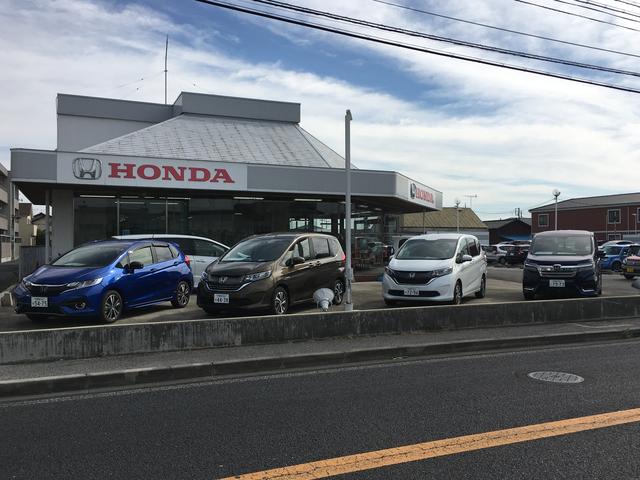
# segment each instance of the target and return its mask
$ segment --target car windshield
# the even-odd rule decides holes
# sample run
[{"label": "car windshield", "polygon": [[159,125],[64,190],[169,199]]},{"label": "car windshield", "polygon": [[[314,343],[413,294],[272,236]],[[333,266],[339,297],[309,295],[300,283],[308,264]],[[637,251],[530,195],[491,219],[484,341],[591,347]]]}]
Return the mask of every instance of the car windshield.
[{"label": "car windshield", "polygon": [[273,261],[283,255],[292,242],[292,238],[256,238],[241,242],[234,247],[222,258],[221,262],[264,262]]},{"label": "car windshield", "polygon": [[623,247],[620,246],[610,245],[604,247],[604,251],[606,255],[616,256],[620,254],[623,248]]},{"label": "car windshield", "polygon": [[118,258],[126,249],[126,245],[95,245],[80,247],[65,254],[50,264],[61,267],[76,267],[95,268],[107,266]]},{"label": "car windshield", "polygon": [[396,257],[397,259],[408,260],[440,260],[452,258],[455,253],[458,239],[417,239],[405,242]]},{"label": "car windshield", "polygon": [[533,242],[530,250],[533,255],[562,256],[586,256],[592,254],[592,246],[591,237],[584,235],[562,235],[554,236],[546,235],[535,238]]}]

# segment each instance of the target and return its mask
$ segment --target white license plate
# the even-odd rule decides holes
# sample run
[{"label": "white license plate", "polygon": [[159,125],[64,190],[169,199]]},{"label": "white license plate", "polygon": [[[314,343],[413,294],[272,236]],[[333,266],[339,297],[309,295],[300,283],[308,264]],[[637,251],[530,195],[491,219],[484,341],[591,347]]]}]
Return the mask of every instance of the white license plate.
[{"label": "white license plate", "polygon": [[404,291],[404,295],[407,296],[419,296],[420,292],[419,293],[419,289],[415,288],[405,288]]},{"label": "white license plate", "polygon": [[561,287],[559,288],[565,287],[565,280],[549,280],[549,286],[552,287]]},{"label": "white license plate", "polygon": [[229,304],[229,295],[227,294],[214,294],[214,303],[223,304]]},{"label": "white license plate", "polygon": [[31,307],[38,308],[47,308],[48,306],[48,297],[31,297]]}]

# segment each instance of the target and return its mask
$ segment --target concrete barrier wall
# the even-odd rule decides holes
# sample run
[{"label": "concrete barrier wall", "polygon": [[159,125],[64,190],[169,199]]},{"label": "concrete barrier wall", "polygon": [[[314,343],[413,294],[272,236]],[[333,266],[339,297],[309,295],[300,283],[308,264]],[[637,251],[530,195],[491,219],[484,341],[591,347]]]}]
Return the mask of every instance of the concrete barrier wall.
[{"label": "concrete barrier wall", "polygon": [[205,348],[270,343],[363,335],[392,334],[500,326],[601,320],[640,317],[640,296],[627,296],[485,304],[472,304],[453,307],[449,306],[415,307],[377,310],[221,319],[99,326],[0,333],[0,364],[34,361],[47,361],[142,353],[164,352]]}]

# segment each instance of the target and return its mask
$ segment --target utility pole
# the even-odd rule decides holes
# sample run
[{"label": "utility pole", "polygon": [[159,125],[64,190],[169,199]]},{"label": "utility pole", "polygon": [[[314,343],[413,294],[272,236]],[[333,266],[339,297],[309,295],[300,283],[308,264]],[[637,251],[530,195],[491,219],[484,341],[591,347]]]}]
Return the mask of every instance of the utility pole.
[{"label": "utility pole", "polygon": [[460,201],[457,197],[455,200],[456,212],[456,232],[459,232],[459,214],[460,208],[459,210]]},{"label": "utility pole", "polygon": [[350,110],[346,110],[345,119],[345,163],[346,183],[345,206],[345,223],[346,233],[345,237],[346,257],[346,283],[345,302],[344,311],[353,311],[352,298],[352,290],[351,285],[353,277],[352,266],[351,237],[351,184],[350,171],[351,167],[350,162],[350,124],[352,117]]},{"label": "utility pole", "polygon": [[164,82],[164,100],[165,106],[167,103],[167,74],[168,70],[167,67],[168,47],[168,34],[166,37],[165,51],[165,55]]},{"label": "utility pole", "polygon": [[558,198],[561,193],[558,189],[554,189],[552,193],[555,198],[555,213],[554,230],[558,230]]}]

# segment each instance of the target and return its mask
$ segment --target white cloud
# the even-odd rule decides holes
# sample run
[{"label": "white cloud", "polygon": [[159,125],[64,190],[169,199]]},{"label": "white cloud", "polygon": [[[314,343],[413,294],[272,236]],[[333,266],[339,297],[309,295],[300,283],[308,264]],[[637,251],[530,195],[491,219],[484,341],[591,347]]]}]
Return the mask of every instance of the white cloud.
[{"label": "white cloud", "polygon": [[[304,128],[342,153],[344,109],[348,108],[355,114],[352,126],[353,158],[360,168],[395,169],[444,192],[447,205],[467,194],[478,194],[473,206],[484,212],[507,212],[516,207],[526,208],[549,199],[551,190],[557,185],[568,197],[632,189],[609,172],[611,162],[638,166],[640,141],[637,136],[640,114],[633,95],[414,53],[305,31],[303,44],[314,50],[332,50],[338,46],[357,61],[363,51],[383,57],[426,89],[420,102],[405,101],[392,93],[363,87],[312,72],[294,70],[279,63],[251,63],[224,53],[215,44],[231,45],[243,40],[219,27],[202,33],[192,26],[178,24],[168,15],[134,4],[122,8],[87,0],[8,0],[0,5],[0,62],[5,68],[0,83],[5,96],[0,112],[4,120],[0,132],[0,144],[14,147],[55,148],[55,94],[60,92],[162,102],[164,94],[162,79],[164,36],[170,34],[169,100],[184,90],[302,102]],[[629,35],[583,22],[515,7],[506,9],[502,0],[447,2],[447,14],[506,26],[536,33],[620,49],[629,48]],[[372,20],[498,44],[505,36],[483,29],[439,21],[378,5],[364,10],[361,2],[330,2],[315,0],[304,4]],[[574,54],[583,61],[596,62],[612,59],[610,65],[631,69],[632,61],[591,51],[546,46],[548,54]],[[267,22],[254,23],[256,29],[266,27],[299,44],[301,30]],[[518,39],[517,45],[540,49],[547,45],[539,41]],[[0,162],[8,158],[7,148],[0,147]],[[142,78],[146,80],[120,88],[116,86]],[[425,9],[443,10],[441,1]],[[428,102],[437,97],[437,106]]]}]

